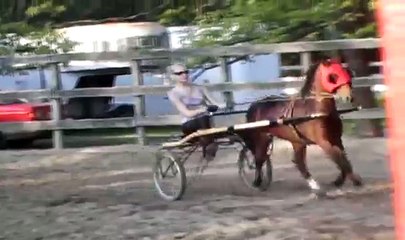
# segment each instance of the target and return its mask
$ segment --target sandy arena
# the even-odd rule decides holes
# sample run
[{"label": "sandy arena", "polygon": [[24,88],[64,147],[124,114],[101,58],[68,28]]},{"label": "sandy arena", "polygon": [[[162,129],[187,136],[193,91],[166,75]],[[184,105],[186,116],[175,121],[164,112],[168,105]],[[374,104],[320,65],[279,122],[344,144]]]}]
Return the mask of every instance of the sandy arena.
[{"label": "sandy arena", "polygon": [[[188,184],[183,200],[175,202],[166,202],[160,199],[154,189],[151,172],[155,147],[135,147],[130,145],[64,150],[60,152],[49,150],[3,151],[0,157],[0,239],[14,240],[71,239],[167,239],[208,240],[221,239],[230,240],[261,239],[265,240],[280,239],[288,240],[301,239],[394,239],[394,228],[391,198],[392,187],[390,183],[386,138],[359,139],[345,138],[344,143],[355,170],[364,178],[365,186],[359,189],[353,187],[349,181],[345,185],[343,195],[334,199],[312,199],[305,182],[291,163],[291,149],[283,142],[276,142],[273,160],[274,168],[274,183],[265,193],[248,189],[238,177],[236,164],[237,152],[233,149],[221,149],[216,159],[202,176]],[[334,164],[316,147],[310,147],[308,154],[308,164],[315,178],[325,185],[334,180],[338,173]]]}]

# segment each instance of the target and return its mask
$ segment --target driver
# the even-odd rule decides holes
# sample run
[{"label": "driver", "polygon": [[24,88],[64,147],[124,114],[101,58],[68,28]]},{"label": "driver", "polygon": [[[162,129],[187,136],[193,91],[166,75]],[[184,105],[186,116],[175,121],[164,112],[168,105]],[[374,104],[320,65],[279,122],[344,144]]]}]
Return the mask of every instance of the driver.
[{"label": "driver", "polygon": [[[167,68],[167,73],[170,79],[175,85],[168,93],[168,97],[171,102],[179,112],[182,117],[182,123],[181,128],[184,135],[188,135],[200,129],[206,129],[210,128],[210,118],[206,111],[214,112],[219,108],[224,108],[225,104],[217,103],[210,95],[205,87],[196,85],[190,82],[187,68],[181,64],[173,64]],[[217,150],[217,146],[211,137],[206,136],[199,139],[201,142],[205,150],[203,154],[207,160],[212,160]]]}]

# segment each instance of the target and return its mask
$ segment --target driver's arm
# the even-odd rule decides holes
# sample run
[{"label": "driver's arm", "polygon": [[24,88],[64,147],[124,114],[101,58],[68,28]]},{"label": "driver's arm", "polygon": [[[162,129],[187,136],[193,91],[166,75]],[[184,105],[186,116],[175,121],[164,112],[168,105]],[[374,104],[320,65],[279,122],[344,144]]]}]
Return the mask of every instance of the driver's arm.
[{"label": "driver's arm", "polygon": [[173,103],[177,110],[182,114],[188,117],[193,117],[201,113],[207,112],[206,111],[206,107],[202,107],[194,110],[190,110],[179,100],[177,96],[176,96],[171,92],[169,92],[168,95],[169,100]]},{"label": "driver's arm", "polygon": [[206,87],[205,86],[201,86],[202,91],[204,95],[204,97],[210,104],[218,106],[218,108],[224,108],[226,107],[226,103],[221,103],[217,101],[216,100],[210,93]]}]

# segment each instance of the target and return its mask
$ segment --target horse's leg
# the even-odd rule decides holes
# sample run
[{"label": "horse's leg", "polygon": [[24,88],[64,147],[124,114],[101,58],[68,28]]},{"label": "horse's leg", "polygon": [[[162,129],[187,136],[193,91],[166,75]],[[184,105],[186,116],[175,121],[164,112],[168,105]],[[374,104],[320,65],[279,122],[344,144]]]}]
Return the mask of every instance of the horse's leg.
[{"label": "horse's leg", "polygon": [[268,147],[273,138],[269,137],[265,134],[261,133],[258,134],[260,135],[254,137],[258,138],[256,139],[253,153],[255,158],[255,166],[256,164],[255,173],[255,178],[253,182],[253,186],[259,188],[262,182],[262,171],[263,165],[267,159],[268,157]]},{"label": "horse's leg", "polygon": [[340,170],[340,174],[332,184],[337,187],[341,187],[344,183],[347,177],[352,181],[355,186],[362,186],[362,180],[360,176],[354,173],[352,165],[348,159],[342,142],[341,140],[334,144],[330,142],[325,140],[320,143],[319,145],[330,157],[333,160]]},{"label": "horse's leg", "polygon": [[309,187],[312,191],[317,192],[321,192],[321,188],[317,181],[314,180],[311,175],[308,169],[306,162],[306,151],[307,147],[305,144],[301,143],[292,143],[293,148],[294,152],[294,157],[293,161],[304,179],[306,180]]},{"label": "horse's leg", "polygon": [[215,142],[214,138],[210,136],[205,136],[200,138],[200,142],[202,146],[203,158],[208,161],[212,161],[215,157],[218,149],[218,144],[216,143]]},{"label": "horse's leg", "polygon": [[206,154],[207,152],[206,157],[207,161],[212,161],[215,157],[218,150],[218,144],[213,141],[207,145],[206,150]]},{"label": "horse's leg", "polygon": [[[358,174],[354,173],[352,165],[348,158],[342,142],[341,139],[340,140],[336,146],[339,150],[337,151],[341,153],[337,155],[340,157],[338,160],[342,166],[342,169],[344,169],[347,178],[349,178],[352,182],[354,186],[361,186],[363,183],[362,179]],[[335,186],[337,186],[336,181],[334,182]]]}]

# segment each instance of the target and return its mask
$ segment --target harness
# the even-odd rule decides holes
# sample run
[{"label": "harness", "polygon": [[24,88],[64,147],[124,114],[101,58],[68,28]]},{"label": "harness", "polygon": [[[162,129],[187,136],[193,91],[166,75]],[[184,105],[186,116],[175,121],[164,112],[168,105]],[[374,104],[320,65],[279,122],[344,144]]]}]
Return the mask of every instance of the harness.
[{"label": "harness", "polygon": [[[292,118],[294,114],[294,109],[296,101],[296,97],[292,97],[290,101],[283,111],[282,118]],[[291,123],[287,125],[287,126],[291,128],[296,137],[301,141],[304,140],[304,136],[301,134],[297,128],[296,124]]]},{"label": "harness", "polygon": [[[284,109],[281,118],[290,118],[294,117],[294,111],[297,99],[297,96],[292,96],[288,104]],[[301,141],[305,143],[308,143],[309,141],[298,129],[296,124],[292,123],[286,125],[291,128],[296,137]],[[311,91],[311,96],[308,98],[315,98],[315,101],[320,102],[321,102],[325,99],[330,98],[334,98],[333,94],[327,93],[316,93]],[[307,98],[304,99],[304,105]]]}]

